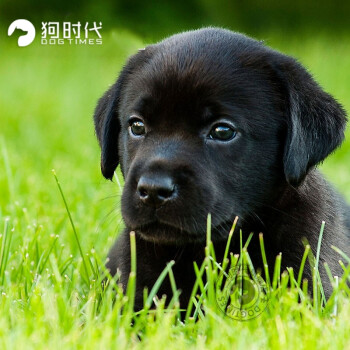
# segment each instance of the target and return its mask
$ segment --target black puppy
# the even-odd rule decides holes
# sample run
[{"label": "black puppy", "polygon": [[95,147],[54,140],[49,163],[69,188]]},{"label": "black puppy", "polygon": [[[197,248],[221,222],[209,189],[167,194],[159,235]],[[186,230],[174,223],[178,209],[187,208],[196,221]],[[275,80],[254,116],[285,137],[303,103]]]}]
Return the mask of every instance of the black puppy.
[{"label": "black puppy", "polygon": [[[341,105],[322,89],[296,60],[268,48],[261,43],[240,34],[221,29],[208,28],[175,35],[157,44],[148,46],[129,59],[116,82],[99,101],[94,116],[96,132],[102,151],[101,166],[103,175],[111,180],[118,163],[125,178],[122,200],[122,212],[126,227],[110,252],[108,267],[113,275],[120,270],[122,285],[126,286],[130,269],[129,231],[136,231],[137,261],[136,309],[143,307],[143,287],[151,288],[168,261],[175,260],[174,272],[177,285],[182,291],[180,303],[185,308],[195,279],[192,261],[203,262],[207,214],[212,214],[212,237],[218,258],[222,256],[229,230],[235,217],[239,217],[240,226],[244,234],[256,232],[248,250],[256,268],[262,265],[257,233],[263,232],[270,267],[273,267],[276,255],[282,251],[282,266],[298,270],[304,250],[302,239],[306,238],[315,254],[322,220],[326,222],[320,256],[321,274],[327,296],[331,294],[331,287],[322,263],[328,263],[334,275],[340,275],[342,270],[331,244],[350,254],[350,209],[314,167],[342,143],[347,116]],[[171,296],[170,284],[166,280],[159,293]],[[231,249],[237,253],[239,245],[236,239]],[[304,276],[311,280],[311,270],[307,269]]]}]

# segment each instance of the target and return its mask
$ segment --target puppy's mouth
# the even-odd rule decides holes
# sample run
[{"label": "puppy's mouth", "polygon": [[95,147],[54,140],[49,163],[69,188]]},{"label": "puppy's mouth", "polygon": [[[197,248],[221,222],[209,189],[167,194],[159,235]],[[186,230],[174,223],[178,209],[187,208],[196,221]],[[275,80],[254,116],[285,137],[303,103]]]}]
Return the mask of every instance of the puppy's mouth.
[{"label": "puppy's mouth", "polygon": [[163,223],[156,220],[151,222],[134,227],[133,230],[145,240],[159,243],[170,244],[185,243],[199,241],[204,234],[194,233],[172,225],[167,223]]},{"label": "puppy's mouth", "polygon": [[[165,223],[158,220],[155,220],[150,222],[133,227],[132,229],[138,235],[145,240],[167,245],[178,245],[192,243],[206,242],[206,225],[204,225],[199,229],[191,231],[186,228],[180,227],[170,223]],[[232,226],[232,221],[228,221],[211,228],[212,236],[212,240],[217,241],[226,240],[229,232]]]}]

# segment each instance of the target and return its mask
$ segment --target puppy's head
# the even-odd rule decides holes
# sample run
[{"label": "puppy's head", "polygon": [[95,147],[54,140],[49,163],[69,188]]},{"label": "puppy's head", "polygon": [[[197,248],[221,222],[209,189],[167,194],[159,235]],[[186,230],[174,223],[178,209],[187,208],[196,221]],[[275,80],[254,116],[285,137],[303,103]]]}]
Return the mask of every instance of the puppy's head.
[{"label": "puppy's head", "polygon": [[220,29],[209,28],[176,35],[140,51],[129,59],[116,82],[99,101],[94,116],[96,132],[102,150],[101,167],[104,177],[111,179],[119,162],[126,181],[122,199],[122,214],[128,228],[134,230],[145,238],[160,242],[183,242],[204,240],[207,214],[212,213],[213,239],[224,238],[235,216],[245,219],[258,213],[267,205],[271,205],[286,186],[299,186],[311,168],[320,162],[342,142],[344,135],[345,113],[339,104],[320,88],[304,68],[293,59],[270,49],[258,42],[239,34]]}]

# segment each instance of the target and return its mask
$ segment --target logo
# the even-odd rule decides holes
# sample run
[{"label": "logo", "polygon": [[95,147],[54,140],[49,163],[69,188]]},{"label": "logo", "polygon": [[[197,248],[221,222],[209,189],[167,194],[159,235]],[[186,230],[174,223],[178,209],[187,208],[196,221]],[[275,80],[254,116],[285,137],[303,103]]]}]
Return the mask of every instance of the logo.
[{"label": "logo", "polygon": [[240,321],[244,321],[252,319],[260,315],[266,308],[269,298],[269,293],[266,284],[262,278],[253,271],[251,271],[244,266],[237,266],[237,265],[229,270],[228,274],[223,272],[219,276],[216,283],[216,299],[219,309],[231,318]]},{"label": "logo", "polygon": [[[79,22],[75,23],[67,22],[41,22],[41,44],[44,45],[102,45],[102,37],[100,32],[102,28],[102,22],[93,22],[91,23],[87,22],[83,23]],[[23,31],[26,34],[20,36],[18,40],[18,46],[22,47],[27,46],[33,42],[36,32],[34,25],[30,21],[23,19],[18,19],[11,23],[8,29],[8,36],[10,36],[14,33],[16,29]]]},{"label": "logo", "polygon": [[102,37],[100,31],[102,28],[102,23],[93,22],[91,23],[87,22],[83,23],[79,22],[75,23],[67,22],[59,23],[61,22],[42,22],[42,26],[41,45],[65,45],[63,44],[71,45],[102,45]]},{"label": "logo", "polygon": [[18,19],[11,23],[8,29],[8,36],[12,35],[16,29],[26,32],[26,34],[22,35],[18,38],[18,45],[19,47],[23,47],[27,46],[32,43],[35,37],[35,33],[36,33],[34,25],[29,21],[24,19]]}]

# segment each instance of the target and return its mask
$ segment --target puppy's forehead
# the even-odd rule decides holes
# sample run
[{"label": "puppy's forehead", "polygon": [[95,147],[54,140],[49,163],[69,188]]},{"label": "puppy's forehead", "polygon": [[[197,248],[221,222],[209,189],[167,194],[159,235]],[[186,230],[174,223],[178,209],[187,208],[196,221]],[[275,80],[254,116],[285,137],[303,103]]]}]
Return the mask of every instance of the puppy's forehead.
[{"label": "puppy's forehead", "polygon": [[209,29],[205,31],[195,31],[173,36],[158,44],[146,48],[151,54],[149,60],[140,68],[134,72],[125,95],[129,98],[126,104],[132,109],[153,116],[158,116],[165,113],[187,118],[189,114],[194,116],[206,114],[209,106],[212,110],[221,106],[229,106],[245,110],[249,107],[253,113],[259,114],[258,110],[267,112],[271,107],[271,100],[276,99],[275,87],[270,83],[272,78],[268,71],[261,68],[251,67],[252,62],[263,67],[263,62],[269,53],[268,49],[258,42],[242,35],[224,31],[218,31]]},{"label": "puppy's forehead", "polygon": [[257,42],[240,35],[229,33],[226,37],[225,33],[208,30],[207,32],[197,31],[176,35],[164,41],[150,47],[153,52],[153,57],[143,68],[143,76],[147,81],[152,80],[160,84],[172,85],[176,82],[178,88],[185,88],[189,86],[196,88],[206,85],[215,84],[223,84],[228,77],[232,81],[241,74],[246,55],[257,57],[263,46]]},{"label": "puppy's forehead", "polygon": [[153,58],[149,61],[150,65],[145,67],[151,74],[159,71],[174,73],[192,76],[205,81],[205,78],[209,79],[222,78],[220,74],[226,75],[234,72],[241,68],[253,58],[262,61],[268,55],[274,52],[265,46],[260,42],[240,34],[229,31],[209,28],[208,29],[191,31],[182,33],[172,36],[157,44],[149,46],[148,50],[153,53]]}]

